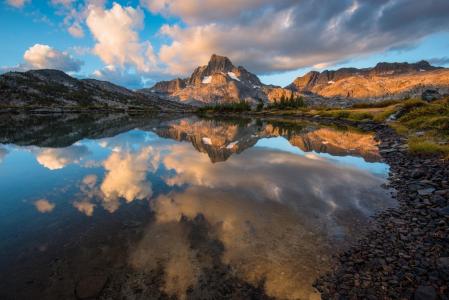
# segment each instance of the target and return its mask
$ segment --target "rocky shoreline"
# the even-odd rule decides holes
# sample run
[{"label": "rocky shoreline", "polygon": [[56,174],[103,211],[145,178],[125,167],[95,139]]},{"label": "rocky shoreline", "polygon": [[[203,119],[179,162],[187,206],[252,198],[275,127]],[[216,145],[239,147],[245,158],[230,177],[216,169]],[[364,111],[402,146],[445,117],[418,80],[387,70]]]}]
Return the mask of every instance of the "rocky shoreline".
[{"label": "rocky shoreline", "polygon": [[374,217],[372,229],[357,243],[344,253],[338,254],[337,262],[332,271],[316,281],[315,286],[321,293],[323,299],[449,299],[449,164],[438,157],[423,157],[410,154],[407,147],[406,139],[396,134],[394,130],[386,125],[371,123],[359,123],[358,128],[376,131],[376,137],[380,142],[380,152],[385,162],[390,165],[389,186],[395,190],[398,206],[379,213]]}]

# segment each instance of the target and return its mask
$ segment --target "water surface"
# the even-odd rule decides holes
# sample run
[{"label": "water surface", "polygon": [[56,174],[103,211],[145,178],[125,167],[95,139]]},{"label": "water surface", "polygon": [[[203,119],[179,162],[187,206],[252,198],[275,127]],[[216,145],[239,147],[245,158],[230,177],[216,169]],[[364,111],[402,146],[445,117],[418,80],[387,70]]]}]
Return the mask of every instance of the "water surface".
[{"label": "water surface", "polygon": [[329,269],[333,254],[344,249],[359,236],[373,214],[394,204],[384,186],[389,167],[381,161],[374,135],[349,128],[324,126],[306,121],[237,119],[213,120],[190,117],[107,115],[57,115],[23,116],[1,116],[1,121],[9,124],[0,130],[0,299],[73,299],[91,296],[116,299],[181,298],[207,299],[224,297],[245,298],[319,299],[312,285],[314,280]]}]

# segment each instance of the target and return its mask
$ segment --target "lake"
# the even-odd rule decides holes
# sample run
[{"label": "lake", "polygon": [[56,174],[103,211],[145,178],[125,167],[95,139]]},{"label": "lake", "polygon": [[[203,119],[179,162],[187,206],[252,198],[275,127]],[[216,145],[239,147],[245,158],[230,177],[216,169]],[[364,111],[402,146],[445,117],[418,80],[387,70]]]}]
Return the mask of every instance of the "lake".
[{"label": "lake", "polygon": [[361,235],[375,213],[395,205],[386,184],[389,168],[381,159],[373,134],[342,126],[327,126],[303,120],[275,119],[202,119],[196,116],[147,116],[119,114],[91,115],[70,114],[52,115],[0,115],[1,124],[9,124],[0,128],[0,299],[85,299],[95,297],[103,299],[152,299],[157,298],[202,299],[239,298],[320,299],[312,285],[314,280],[329,270],[334,255],[348,247]]}]

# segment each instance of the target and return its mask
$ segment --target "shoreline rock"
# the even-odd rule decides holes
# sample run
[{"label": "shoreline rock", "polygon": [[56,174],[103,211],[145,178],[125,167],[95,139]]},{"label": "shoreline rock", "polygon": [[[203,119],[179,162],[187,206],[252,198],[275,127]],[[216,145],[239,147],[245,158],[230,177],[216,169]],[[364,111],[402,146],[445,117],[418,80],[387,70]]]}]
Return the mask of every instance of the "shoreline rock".
[{"label": "shoreline rock", "polygon": [[389,185],[396,190],[398,207],[389,209],[374,216],[372,229],[359,241],[347,251],[338,255],[333,270],[316,281],[315,286],[321,293],[323,299],[439,299],[447,299],[449,292],[449,267],[446,260],[449,255],[449,214],[444,213],[449,207],[449,164],[438,157],[423,157],[410,154],[405,144],[406,139],[396,134],[392,128],[382,124],[361,124],[357,127],[375,131],[384,161],[390,165]]}]

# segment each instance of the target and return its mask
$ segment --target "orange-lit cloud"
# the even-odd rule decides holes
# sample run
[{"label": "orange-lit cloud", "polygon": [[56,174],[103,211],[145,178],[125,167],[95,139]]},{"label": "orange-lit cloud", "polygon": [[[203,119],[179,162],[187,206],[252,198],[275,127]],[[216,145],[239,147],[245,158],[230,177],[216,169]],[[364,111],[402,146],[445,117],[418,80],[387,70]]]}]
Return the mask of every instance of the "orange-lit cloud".
[{"label": "orange-lit cloud", "polygon": [[34,204],[37,210],[42,213],[48,213],[52,212],[56,205],[50,202],[46,199],[42,199],[35,201]]},{"label": "orange-lit cloud", "polygon": [[104,205],[113,205],[107,210],[114,211],[117,207],[117,202],[119,198],[123,198],[128,202],[138,199],[143,199],[151,196],[152,192],[151,183],[146,180],[147,172],[154,167],[153,159],[154,159],[152,146],[142,147],[138,152],[134,153],[127,150],[113,152],[103,163],[104,167],[107,172],[100,188],[104,196]]},{"label": "orange-lit cloud", "polygon": [[40,164],[48,169],[52,170],[63,169],[66,165],[74,163],[78,163],[86,156],[90,153],[87,147],[83,145],[73,145],[66,148],[44,148],[37,151],[36,159]]},{"label": "orange-lit cloud", "polygon": [[80,201],[82,202],[75,201],[72,205],[87,216],[92,216],[96,205],[87,201]]}]

